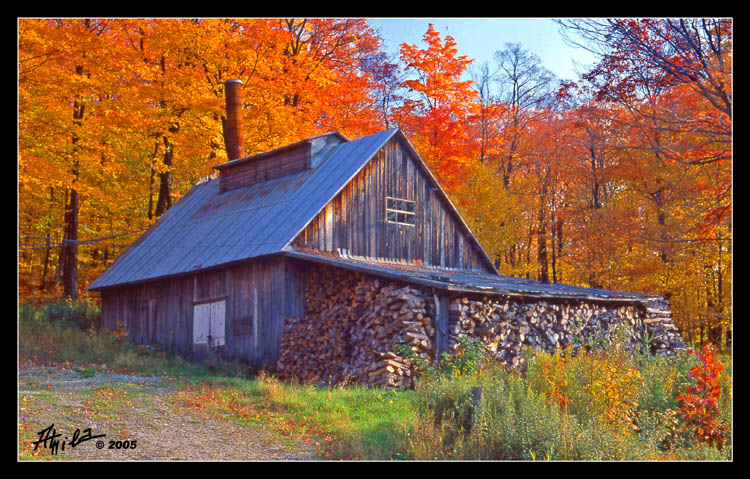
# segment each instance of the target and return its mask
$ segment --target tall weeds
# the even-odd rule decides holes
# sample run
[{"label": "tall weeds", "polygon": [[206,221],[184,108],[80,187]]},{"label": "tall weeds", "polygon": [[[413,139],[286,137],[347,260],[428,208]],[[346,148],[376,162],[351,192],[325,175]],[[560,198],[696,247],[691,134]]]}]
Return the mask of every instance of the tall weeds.
[{"label": "tall weeds", "polygon": [[[415,388],[421,399],[416,428],[405,432],[411,457],[415,459],[580,460],[730,460],[733,448],[720,438],[719,432],[728,436],[731,419],[731,399],[723,396],[731,393],[731,376],[718,374],[723,371],[710,361],[701,368],[693,355],[682,353],[673,358],[655,357],[618,349],[595,348],[587,352],[567,350],[551,354],[540,352],[527,357],[527,370],[523,373],[508,371],[491,362],[483,362],[482,367],[469,374],[446,374],[434,371],[417,381]],[[687,401],[684,395],[692,391],[693,395],[711,399],[713,421],[684,412],[699,400]],[[483,388],[481,415],[472,425],[471,391],[476,385]],[[709,388],[696,385],[696,379],[707,367],[717,373]],[[714,441],[702,441],[687,432],[694,432],[697,428],[705,434],[715,433]]]}]

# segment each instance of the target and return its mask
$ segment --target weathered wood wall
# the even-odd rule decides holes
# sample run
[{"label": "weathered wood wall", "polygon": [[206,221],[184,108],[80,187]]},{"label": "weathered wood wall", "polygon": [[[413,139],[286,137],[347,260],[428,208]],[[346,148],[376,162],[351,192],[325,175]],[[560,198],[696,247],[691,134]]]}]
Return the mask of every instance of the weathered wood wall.
[{"label": "weathered wood wall", "polygon": [[[228,269],[228,273],[231,277],[228,290],[227,313],[227,336],[225,357],[244,360],[256,366],[275,364],[279,355],[279,345],[285,317],[303,315],[304,303],[304,292],[299,291],[302,286],[294,265],[287,260],[281,257],[262,261],[248,263]],[[237,337],[234,333],[234,325],[230,325],[234,319],[252,318],[252,334]]]},{"label": "weathered wood wall", "polygon": [[298,266],[281,257],[277,257],[233,266],[226,268],[131,286],[102,291],[102,326],[109,330],[116,330],[119,326],[129,331],[130,337],[136,344],[156,344],[187,357],[193,357],[193,308],[195,304],[224,300],[226,313],[225,326],[225,344],[221,352],[222,358],[242,360],[258,367],[276,362],[279,354],[279,344],[285,316],[304,316],[304,288]]},{"label": "weathered wood wall", "polygon": [[[394,137],[307,227],[293,243],[293,247],[302,250],[307,248],[328,252],[335,252],[339,249],[347,250],[348,254],[376,259],[381,258],[411,262],[420,261],[426,265],[468,270],[491,271],[482,260],[478,249],[472,244],[470,237],[460,225],[459,220],[449,209],[439,194],[411,157],[408,151]],[[416,202],[415,226],[386,222],[386,196]]]},{"label": "weathered wood wall", "polygon": [[294,148],[266,155],[260,155],[254,159],[238,161],[237,166],[226,167],[222,172],[220,179],[220,191],[225,191],[258,183],[301,171],[310,167],[311,156],[310,145],[300,144]]},{"label": "weathered wood wall", "polygon": [[[127,330],[132,341],[138,344],[162,344],[167,350],[187,355],[191,352],[193,292],[193,277],[180,277],[165,282],[144,284],[113,289],[106,289],[101,292],[101,303],[102,327],[111,331],[122,329]],[[153,316],[150,319],[146,312],[150,312]]]}]

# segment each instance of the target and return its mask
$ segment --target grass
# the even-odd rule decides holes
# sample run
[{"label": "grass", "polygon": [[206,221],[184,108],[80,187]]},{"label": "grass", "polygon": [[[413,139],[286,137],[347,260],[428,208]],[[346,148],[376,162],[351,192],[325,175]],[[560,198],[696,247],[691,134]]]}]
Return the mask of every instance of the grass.
[{"label": "grass", "polygon": [[157,376],[169,376],[194,380],[222,375],[245,375],[247,368],[237,363],[221,363],[193,364],[174,354],[170,354],[162,350],[133,344],[125,336],[96,329],[98,310],[92,305],[83,307],[74,302],[61,301],[46,306],[20,305],[19,310],[19,328],[18,345],[19,357],[42,364],[49,363],[76,365],[82,377],[93,377],[97,372],[112,371]]},{"label": "grass", "polygon": [[[689,374],[697,359],[685,353],[671,359],[597,350],[585,355],[537,354],[524,374],[507,371],[475,354],[445,364],[451,366],[441,371],[429,370],[412,390],[386,390],[353,385],[326,387],[286,383],[265,372],[253,376],[240,364],[230,363],[197,365],[159,351],[133,345],[122,337],[90,328],[73,327],[54,319],[41,308],[22,307],[19,317],[19,350],[22,360],[73,364],[84,378],[106,371],[126,371],[146,375],[161,375],[177,378],[181,387],[170,399],[179,413],[180,407],[201,410],[234,423],[273,430],[282,438],[314,444],[318,456],[328,459],[365,460],[558,460],[588,461],[605,460],[695,460],[726,461],[732,459],[732,432],[729,428],[723,449],[703,444],[681,429],[678,398],[694,381]],[[725,367],[720,376],[719,422],[732,426],[732,368],[729,356],[720,358]],[[483,387],[480,414],[475,415],[472,408],[472,387]],[[100,414],[117,415],[118,411],[109,411],[102,405]],[[101,397],[87,397],[93,407]]]},{"label": "grass", "polygon": [[373,389],[359,386],[337,387],[322,387],[287,384],[271,376],[262,374],[255,379],[229,378],[214,378],[201,381],[176,395],[176,399],[181,406],[193,407],[224,415],[230,420],[247,425],[264,425],[272,428],[287,437],[315,444],[318,454],[328,459],[360,459],[381,460],[399,458],[399,431],[407,424],[414,424],[416,392]]}]

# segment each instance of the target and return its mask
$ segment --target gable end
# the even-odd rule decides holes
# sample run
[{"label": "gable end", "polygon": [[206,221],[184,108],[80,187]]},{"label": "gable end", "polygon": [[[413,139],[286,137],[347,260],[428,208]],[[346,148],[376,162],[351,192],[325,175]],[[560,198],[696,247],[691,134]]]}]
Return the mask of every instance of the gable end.
[{"label": "gable end", "polygon": [[305,228],[290,245],[297,251],[314,251],[381,261],[424,265],[428,267],[497,273],[488,257],[426,167],[400,133],[393,136]]}]

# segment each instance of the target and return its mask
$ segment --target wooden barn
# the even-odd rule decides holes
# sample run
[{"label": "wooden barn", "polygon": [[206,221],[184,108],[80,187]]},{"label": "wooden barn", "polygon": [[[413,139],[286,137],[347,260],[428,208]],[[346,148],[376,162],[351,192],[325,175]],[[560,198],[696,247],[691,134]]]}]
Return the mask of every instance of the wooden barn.
[{"label": "wooden barn", "polygon": [[102,326],[109,329],[126,329],[137,344],[156,344],[197,360],[215,355],[260,366],[276,366],[298,377],[336,382],[346,376],[373,383],[397,384],[405,361],[392,351],[393,344],[409,344],[429,359],[456,348],[460,338],[468,334],[491,344],[499,359],[513,364],[521,345],[550,348],[570,341],[573,317],[587,317],[588,328],[607,329],[613,320],[627,320],[634,331],[658,323],[663,344],[651,347],[669,349],[681,343],[662,297],[551,284],[499,276],[492,262],[404,134],[395,128],[351,141],[335,131],[263,153],[244,157],[236,93],[242,84],[230,81],[227,85],[227,120],[224,128],[230,162],[215,166],[219,177],[200,181],[117,259],[88,289],[101,293]]}]

